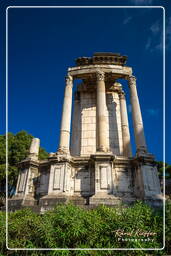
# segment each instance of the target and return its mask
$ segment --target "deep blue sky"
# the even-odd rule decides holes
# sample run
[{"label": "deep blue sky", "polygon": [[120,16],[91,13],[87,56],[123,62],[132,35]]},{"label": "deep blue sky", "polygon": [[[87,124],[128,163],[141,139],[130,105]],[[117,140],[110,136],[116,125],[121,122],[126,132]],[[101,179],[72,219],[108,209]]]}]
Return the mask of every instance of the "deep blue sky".
[{"label": "deep blue sky", "polygon": [[[134,75],[137,77],[137,86],[142,112],[147,143],[149,151],[154,154],[158,160],[162,160],[163,131],[162,125],[163,119],[163,64],[162,41],[163,11],[161,8],[157,9],[148,8],[93,9],[77,8],[59,9],[55,8],[51,9],[34,9],[19,8],[15,9],[9,9],[9,38],[8,42],[9,56],[9,97],[8,101],[9,105],[9,131],[15,133],[24,129],[36,137],[40,138],[42,146],[49,152],[54,152],[57,150],[60,130],[60,124],[67,68],[75,65],[74,61],[77,57],[84,56],[91,56],[95,52],[114,52],[129,56],[127,65],[132,67]],[[171,29],[171,15],[169,18],[169,6],[166,6],[167,1],[147,0],[142,3],[154,5],[163,5],[165,1],[166,13],[166,29],[167,39],[166,43],[167,71],[169,70],[169,65]],[[1,7],[3,13],[7,5],[51,5],[52,1],[5,1]],[[136,0],[124,1],[94,1],[83,3],[85,5],[120,5],[118,4],[136,6]],[[167,101],[170,92],[169,83],[170,79],[168,71],[166,74],[166,124],[169,131],[169,101]],[[72,3],[69,1],[61,2],[53,1],[53,5],[78,5],[78,2]],[[122,81],[127,94],[128,111],[130,109],[128,85],[125,81]],[[169,142],[166,151],[166,161],[171,163],[171,158],[169,154]],[[5,36],[4,15],[2,17],[1,33]],[[1,56],[3,60],[5,56],[4,51],[4,41],[1,42]],[[3,86],[2,94],[3,110],[5,101],[5,91]],[[133,138],[131,112],[129,111],[129,116],[132,138]],[[165,134],[168,142],[170,137],[169,133]],[[3,125],[0,132],[3,134],[5,125]],[[5,81],[3,75],[1,79],[3,85]]]}]

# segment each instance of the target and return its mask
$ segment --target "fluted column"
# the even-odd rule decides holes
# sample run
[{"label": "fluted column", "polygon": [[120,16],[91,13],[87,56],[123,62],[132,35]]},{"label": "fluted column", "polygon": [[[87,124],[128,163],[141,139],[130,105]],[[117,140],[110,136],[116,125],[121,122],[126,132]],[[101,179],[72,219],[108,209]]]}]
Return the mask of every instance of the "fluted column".
[{"label": "fluted column", "polygon": [[72,76],[67,76],[66,79],[66,83],[64,100],[63,107],[62,118],[61,125],[60,136],[59,151],[62,151],[67,153],[69,152],[70,136],[71,117],[72,103],[72,96],[73,80]]},{"label": "fluted column", "polygon": [[107,146],[107,140],[106,121],[106,98],[105,87],[105,83],[104,78],[105,80],[105,76],[104,72],[99,70],[96,75],[97,77],[97,112],[96,110],[97,116],[97,136],[98,136],[97,140],[98,144],[97,147],[97,151],[101,151],[104,152],[108,151]]},{"label": "fluted column", "polygon": [[143,124],[141,112],[138,96],[136,86],[136,78],[133,76],[129,76],[128,82],[129,84],[131,101],[132,109],[132,114],[134,130],[136,145],[137,152],[146,152],[147,150],[145,138]]},{"label": "fluted column", "polygon": [[127,112],[126,101],[125,97],[125,93],[122,91],[119,92],[120,106],[121,122],[122,131],[123,145],[123,155],[129,157],[133,156],[132,155],[131,148],[130,137],[129,126]]}]

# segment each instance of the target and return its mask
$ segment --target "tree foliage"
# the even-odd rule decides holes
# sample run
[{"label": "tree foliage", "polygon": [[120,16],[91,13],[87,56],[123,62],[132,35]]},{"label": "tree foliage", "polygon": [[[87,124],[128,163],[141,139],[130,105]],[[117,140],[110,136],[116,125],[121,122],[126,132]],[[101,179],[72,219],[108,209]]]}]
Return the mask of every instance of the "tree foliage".
[{"label": "tree foliage", "polygon": [[[15,135],[12,133],[8,133],[8,181],[8,185],[9,197],[13,192],[16,185],[18,175],[18,171],[17,164],[28,156],[30,146],[33,136],[29,134],[25,131],[20,131]],[[3,196],[3,191],[5,191],[6,168],[6,136],[4,135],[0,135],[0,186],[1,196]],[[48,153],[42,148],[40,148],[39,155],[39,159],[44,159],[48,157]]]},{"label": "tree foliage", "polygon": [[165,168],[165,177],[166,179],[170,179],[171,177],[171,165],[168,164],[161,161],[158,161],[157,163],[156,161],[158,170],[159,178],[162,179],[164,171]]}]

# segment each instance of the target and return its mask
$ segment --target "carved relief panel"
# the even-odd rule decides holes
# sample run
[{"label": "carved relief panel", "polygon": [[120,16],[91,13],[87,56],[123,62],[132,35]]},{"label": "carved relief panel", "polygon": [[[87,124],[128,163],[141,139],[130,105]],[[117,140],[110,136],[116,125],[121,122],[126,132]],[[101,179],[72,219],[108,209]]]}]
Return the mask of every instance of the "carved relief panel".
[{"label": "carved relief panel", "polygon": [[60,165],[59,167],[55,167],[54,169],[54,173],[53,186],[54,191],[55,189],[60,190],[61,177],[61,173],[62,171]]},{"label": "carved relief panel", "polygon": [[18,191],[20,192],[24,192],[26,179],[27,174],[28,170],[29,169],[24,169],[26,170],[22,170],[20,174],[20,178]]},{"label": "carved relief panel", "polygon": [[79,168],[81,169],[78,169],[75,175],[75,177],[74,188],[75,192],[79,192],[84,194],[85,192],[85,194],[90,192],[90,171],[84,168]]}]

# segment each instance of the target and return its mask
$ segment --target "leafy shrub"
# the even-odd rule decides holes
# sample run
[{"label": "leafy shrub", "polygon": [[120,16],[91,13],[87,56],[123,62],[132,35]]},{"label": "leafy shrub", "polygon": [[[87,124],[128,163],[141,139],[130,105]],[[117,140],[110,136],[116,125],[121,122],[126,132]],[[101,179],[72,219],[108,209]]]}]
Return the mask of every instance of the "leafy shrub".
[{"label": "leafy shrub", "polygon": [[[78,206],[75,206],[71,204],[57,206],[54,210],[48,211],[45,214],[41,215],[34,213],[29,209],[24,209],[9,213],[8,222],[9,235],[8,233],[9,248],[93,248],[162,248],[163,226],[162,210],[154,210],[141,202],[136,202],[134,205],[127,208],[123,207],[114,207],[100,206],[92,210],[86,210]],[[170,254],[170,248],[169,248],[171,233],[170,229],[171,223],[171,206],[167,205],[166,220],[167,224],[166,229],[166,247],[165,251],[160,250],[156,251],[103,251],[92,250],[90,251],[83,250],[75,251],[68,250],[64,251],[10,251],[9,255],[31,255],[35,256],[40,255],[62,255],[67,256],[72,255],[81,256],[92,255],[96,256],[101,255],[157,255]],[[153,237],[154,241],[151,240],[146,242],[137,240],[131,241],[119,241],[115,231],[120,229],[129,232],[138,230],[157,233],[157,235]],[[2,228],[0,232],[0,244],[2,249],[0,255],[6,255],[5,240],[5,226],[4,224],[5,214],[1,212],[0,215],[0,224]],[[136,238],[135,233],[130,236]]]}]

